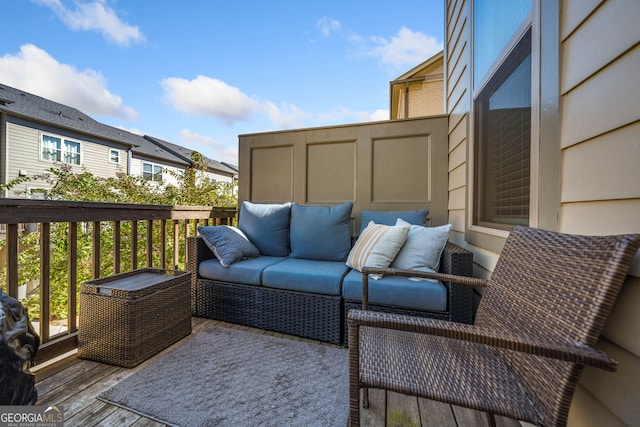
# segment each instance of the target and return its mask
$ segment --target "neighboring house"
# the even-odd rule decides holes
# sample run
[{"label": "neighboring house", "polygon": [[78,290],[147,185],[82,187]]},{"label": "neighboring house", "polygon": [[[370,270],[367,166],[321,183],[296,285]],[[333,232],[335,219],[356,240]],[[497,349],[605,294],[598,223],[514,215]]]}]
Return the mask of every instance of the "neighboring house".
[{"label": "neighboring house", "polygon": [[[512,223],[569,233],[595,235],[640,232],[640,85],[637,77],[640,64],[640,1],[581,1],[515,0],[492,2],[473,0],[447,1],[445,7],[446,112],[449,116],[448,197],[449,220],[453,225],[452,239],[475,252],[476,275],[487,277],[491,274]],[[600,347],[620,362],[616,375],[587,367],[572,405],[568,421],[571,426],[616,426],[640,424],[640,339],[640,260],[637,256],[634,265],[604,332]]]},{"label": "neighboring house", "polygon": [[444,114],[444,52],[442,51],[390,82],[390,120]]},{"label": "neighboring house", "polygon": [[[114,176],[119,171],[126,172],[128,167],[128,153],[142,137],[100,123],[78,110],[5,85],[0,84],[0,184],[6,184],[19,177],[39,175],[44,173],[57,162],[69,164],[74,172],[81,172],[84,166],[97,176],[104,177]],[[31,190],[47,184],[43,181],[32,181],[22,184],[11,190],[0,193],[0,197],[28,197]]]},{"label": "neighboring house", "polygon": [[[191,164],[189,157],[184,155],[176,145],[153,138],[139,135],[100,123],[77,109],[46,99],[15,88],[0,84],[0,184],[7,184],[20,177],[37,176],[47,172],[56,162],[70,165],[72,171],[76,173],[86,170],[101,178],[114,177],[119,172],[169,184],[175,184],[175,177],[169,173],[162,173],[168,170],[179,173]],[[22,183],[0,193],[0,197],[38,197],[31,192],[38,188],[44,188],[47,184],[43,179]],[[232,180],[237,178],[237,170],[209,159],[210,169],[206,172],[216,179]]]},{"label": "neighboring house", "polygon": [[[205,177],[210,180],[216,181],[231,182],[237,179],[238,172],[236,167],[214,160],[202,155],[204,162],[207,167],[205,173]],[[193,162],[191,158],[194,151],[172,143],[154,137],[146,136],[145,137],[148,141],[178,157],[188,164],[192,164]]]}]

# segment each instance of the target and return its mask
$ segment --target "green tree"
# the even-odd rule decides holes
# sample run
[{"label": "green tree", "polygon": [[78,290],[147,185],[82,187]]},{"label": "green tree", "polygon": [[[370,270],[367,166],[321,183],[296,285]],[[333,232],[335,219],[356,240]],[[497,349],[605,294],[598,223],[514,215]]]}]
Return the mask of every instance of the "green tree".
[{"label": "green tree", "polygon": [[[21,177],[0,188],[9,189],[28,181],[44,181],[48,184],[37,190],[45,199],[125,203],[237,207],[237,183],[209,180],[205,175],[206,165],[201,155],[195,151],[192,156],[193,164],[180,173],[167,170],[162,171],[175,177],[176,185],[161,185],[138,176],[132,176],[121,173],[109,178],[97,177],[84,168],[80,173],[74,173],[68,164],[56,164],[45,174],[28,177]],[[52,319],[65,319],[67,315],[68,294],[67,289],[68,238],[69,226],[65,223],[51,223],[50,306]],[[22,283],[38,281],[40,274],[40,233],[25,233],[19,237],[20,247],[18,281]],[[92,245],[92,222],[78,225],[78,283],[91,279]],[[121,224],[121,271],[131,270],[131,223],[127,221]],[[101,254],[114,253],[113,224],[109,222],[101,222],[100,236]],[[23,301],[33,319],[39,318],[39,287]],[[113,274],[113,257],[102,255],[100,268],[102,277]],[[145,243],[148,231],[145,223],[138,226],[138,240]],[[0,268],[0,279],[3,286],[7,283],[6,265]],[[138,245],[138,259],[144,259],[144,246]],[[159,265],[159,250],[154,250],[154,265]],[[153,235],[158,237],[160,224],[154,224]],[[180,247],[185,247],[184,236],[181,236]],[[0,241],[0,247],[5,245],[7,241]],[[172,225],[167,224],[169,234]],[[184,266],[182,259],[180,267]]]}]

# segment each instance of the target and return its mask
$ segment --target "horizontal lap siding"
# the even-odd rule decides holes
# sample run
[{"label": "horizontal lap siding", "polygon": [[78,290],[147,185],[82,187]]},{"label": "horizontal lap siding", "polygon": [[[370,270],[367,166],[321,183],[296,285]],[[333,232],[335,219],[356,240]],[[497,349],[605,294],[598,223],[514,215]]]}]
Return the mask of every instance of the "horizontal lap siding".
[{"label": "horizontal lap siding", "polygon": [[466,183],[467,155],[466,151],[467,135],[467,120],[469,108],[468,95],[469,97],[468,56],[466,48],[468,44],[468,6],[465,0],[453,0],[448,2],[446,9],[447,34],[446,49],[447,66],[446,71],[446,111],[450,114],[449,123],[449,201],[448,205],[449,215],[449,222],[453,224],[452,233],[452,240],[460,243],[464,242],[466,202]]},{"label": "horizontal lap siding", "polygon": [[[615,234],[640,231],[640,139],[640,88],[637,71],[640,67],[640,26],[636,23],[640,12],[640,3],[634,0],[598,1],[573,0],[562,3],[561,40],[561,146],[562,150],[560,231],[581,234]],[[636,256],[631,275],[627,279],[604,331],[600,346],[620,362],[618,373],[612,374],[592,369],[585,370],[569,416],[569,425],[579,426],[618,425],[640,425],[640,411],[636,398],[640,395],[640,297],[640,257]]]},{"label": "horizontal lap siding", "polygon": [[[42,133],[60,137],[55,131],[44,131],[14,123],[7,123],[7,148],[9,163],[7,174],[8,181],[18,178],[20,171],[26,172],[27,177],[46,173],[55,166],[53,162],[41,160],[40,155],[40,138]],[[118,149],[120,153],[120,165],[109,163],[110,146],[84,141],[79,138],[68,138],[81,144],[81,165],[73,165],[72,172],[81,174],[85,169],[98,177],[115,177],[117,171],[126,172],[126,163],[127,159],[126,150]],[[47,186],[46,180],[35,180],[15,187],[13,196],[17,196],[19,192],[23,192],[30,189]]]}]

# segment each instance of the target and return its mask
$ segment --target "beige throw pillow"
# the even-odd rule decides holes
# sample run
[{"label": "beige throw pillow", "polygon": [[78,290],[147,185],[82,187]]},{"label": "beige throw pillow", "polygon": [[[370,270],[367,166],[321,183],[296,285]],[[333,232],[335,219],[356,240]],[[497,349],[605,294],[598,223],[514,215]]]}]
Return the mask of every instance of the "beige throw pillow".
[{"label": "beige throw pillow", "polygon": [[[391,264],[405,242],[410,228],[408,225],[403,225],[389,226],[375,223],[371,221],[368,225],[362,232],[349,254],[346,265],[358,271],[362,271],[362,267],[369,267],[386,268]],[[372,277],[375,279],[380,277]]]}]

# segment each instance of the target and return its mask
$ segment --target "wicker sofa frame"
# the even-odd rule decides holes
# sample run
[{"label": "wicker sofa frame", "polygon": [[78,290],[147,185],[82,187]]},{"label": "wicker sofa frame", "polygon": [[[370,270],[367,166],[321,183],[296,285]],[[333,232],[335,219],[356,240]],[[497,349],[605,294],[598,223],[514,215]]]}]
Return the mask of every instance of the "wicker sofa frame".
[{"label": "wicker sofa frame", "polygon": [[[187,270],[192,272],[191,295],[192,315],[207,318],[294,335],[336,344],[346,343],[346,319],[347,309],[362,307],[360,302],[346,301],[339,295],[335,296],[279,289],[206,279],[198,276],[198,266],[202,262],[215,257],[200,236],[190,236],[187,240]],[[473,289],[467,286],[444,282],[448,289],[448,306],[446,312],[420,312],[397,307],[377,306],[370,306],[371,310],[385,311],[400,314],[411,314],[470,323],[472,319],[472,309]],[[472,253],[448,241],[442,256],[440,266],[441,273],[465,276],[470,276],[472,272],[473,258]]]}]

